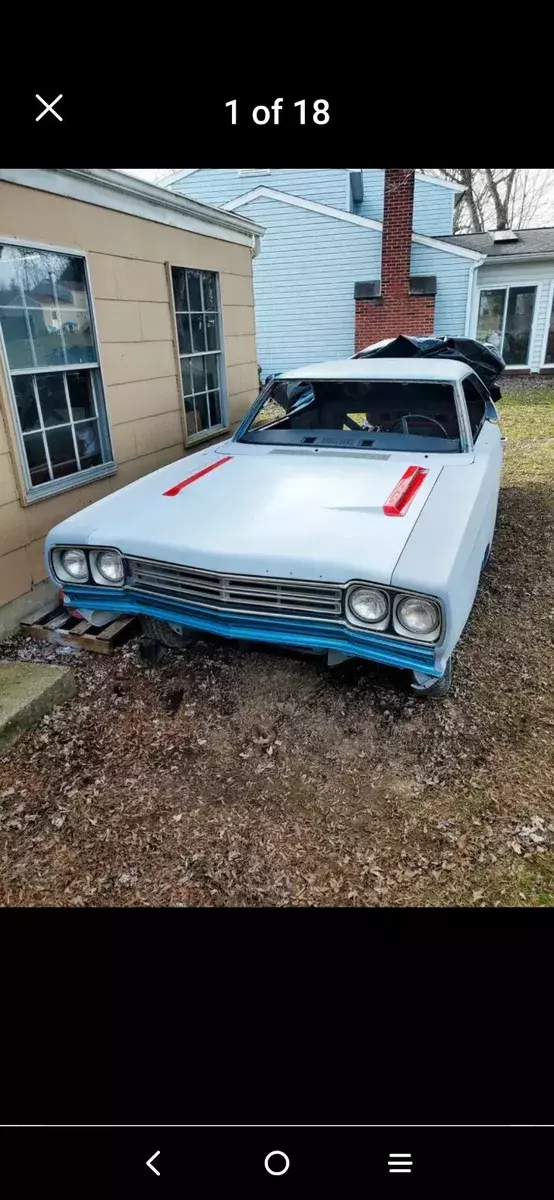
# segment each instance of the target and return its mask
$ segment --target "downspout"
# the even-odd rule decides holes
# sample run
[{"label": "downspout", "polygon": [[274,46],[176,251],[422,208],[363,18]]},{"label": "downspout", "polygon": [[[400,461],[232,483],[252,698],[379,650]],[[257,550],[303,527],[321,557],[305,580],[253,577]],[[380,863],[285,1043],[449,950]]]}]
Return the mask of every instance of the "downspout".
[{"label": "downspout", "polygon": [[261,248],[261,239],[260,235],[254,235],[252,249],[252,258],[257,257],[260,252]]},{"label": "downspout", "polygon": [[476,282],[476,272],[485,261],[487,256],[483,254],[479,259],[474,261],[471,265],[468,280],[468,290],[466,307],[465,326],[465,336],[471,336],[470,330],[472,318],[473,308],[474,293]]}]

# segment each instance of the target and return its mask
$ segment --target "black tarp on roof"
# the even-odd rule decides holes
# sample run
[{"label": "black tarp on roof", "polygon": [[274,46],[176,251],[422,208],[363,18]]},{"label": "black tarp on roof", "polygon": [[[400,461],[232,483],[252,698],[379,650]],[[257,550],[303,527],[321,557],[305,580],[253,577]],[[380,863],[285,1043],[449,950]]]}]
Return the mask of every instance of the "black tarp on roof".
[{"label": "black tarp on roof", "polygon": [[427,357],[453,359],[466,363],[471,367],[490,392],[505,366],[504,360],[492,345],[466,337],[442,337],[400,335],[393,339],[376,343],[358,352],[353,358],[390,357]]}]

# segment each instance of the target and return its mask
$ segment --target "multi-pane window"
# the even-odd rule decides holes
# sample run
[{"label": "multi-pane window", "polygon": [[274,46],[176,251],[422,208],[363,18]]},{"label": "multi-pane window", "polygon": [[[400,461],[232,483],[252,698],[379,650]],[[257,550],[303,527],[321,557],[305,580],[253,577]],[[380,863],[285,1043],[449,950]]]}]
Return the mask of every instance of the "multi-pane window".
[{"label": "multi-pane window", "polygon": [[545,357],[545,365],[554,365],[554,293],[552,299],[552,305],[550,315],[550,321],[547,335],[547,339]]},{"label": "multi-pane window", "polygon": [[518,366],[526,366],[528,362],[537,286],[521,285],[504,288],[481,289],[477,333],[477,338],[491,343],[499,350],[507,365]]},{"label": "multi-pane window", "polygon": [[0,244],[0,327],[15,400],[15,414],[24,453],[24,468],[30,496],[47,494],[69,484],[74,476],[95,478],[112,458],[83,258],[61,252],[9,244]]},{"label": "multi-pane window", "polygon": [[223,427],[225,423],[221,345],[221,329],[217,273],[172,266],[172,277],[183,395],[188,435],[191,441]]}]

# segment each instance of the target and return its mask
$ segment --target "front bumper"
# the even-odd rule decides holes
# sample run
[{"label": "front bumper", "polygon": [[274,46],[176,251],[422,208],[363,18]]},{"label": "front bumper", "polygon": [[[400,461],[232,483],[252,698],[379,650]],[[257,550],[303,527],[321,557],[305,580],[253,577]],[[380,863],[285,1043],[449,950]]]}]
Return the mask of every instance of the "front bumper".
[{"label": "front bumper", "polygon": [[72,587],[64,585],[65,602],[72,607],[149,616],[179,624],[187,628],[228,638],[324,651],[334,650],[339,653],[405,669],[413,670],[440,679],[444,668],[436,664],[436,649],[434,645],[413,643],[388,636],[352,629],[348,625],[305,618],[252,616],[245,614],[214,612],[195,605],[139,593],[122,588],[98,587]]}]

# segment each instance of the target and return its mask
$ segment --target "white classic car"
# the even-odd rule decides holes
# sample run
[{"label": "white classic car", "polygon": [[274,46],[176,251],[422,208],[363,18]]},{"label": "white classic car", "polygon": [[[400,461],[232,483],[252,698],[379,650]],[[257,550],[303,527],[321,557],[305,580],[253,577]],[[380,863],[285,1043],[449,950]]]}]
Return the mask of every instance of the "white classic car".
[{"label": "white classic car", "polygon": [[[451,681],[451,656],[469,616],[495,529],[503,443],[492,396],[466,356],[390,356],[392,344],[382,343],[354,358],[293,369],[268,382],[233,437],[168,465],[75,514],[51,530],[45,545],[49,574],[63,589],[65,603],[93,621],[108,613],[141,614],[148,635],[173,647],[184,646],[204,632],[326,654],[331,665],[353,656],[410,670],[414,689],[425,695],[446,695]],[[408,340],[396,339],[402,355]]]}]

